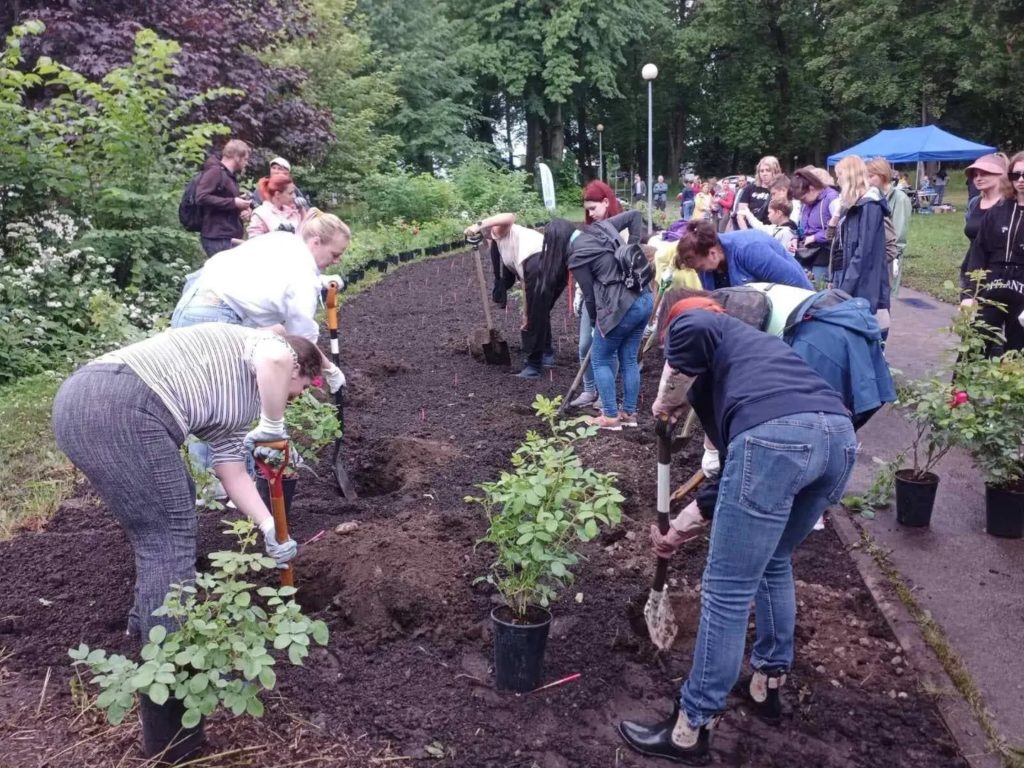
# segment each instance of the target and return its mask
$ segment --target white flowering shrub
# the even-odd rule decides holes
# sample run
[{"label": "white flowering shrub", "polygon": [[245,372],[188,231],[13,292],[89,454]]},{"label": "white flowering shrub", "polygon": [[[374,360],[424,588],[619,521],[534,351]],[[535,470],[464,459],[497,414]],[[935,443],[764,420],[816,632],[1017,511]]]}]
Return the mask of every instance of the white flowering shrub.
[{"label": "white flowering shrub", "polygon": [[0,243],[0,324],[5,328],[0,337],[0,381],[55,368],[65,368],[106,350],[143,336],[147,330],[166,322],[168,310],[177,297],[190,264],[180,257],[162,264],[158,274],[145,273],[125,288],[118,287],[115,264],[94,247],[79,245],[90,224],[54,209],[7,225]]}]

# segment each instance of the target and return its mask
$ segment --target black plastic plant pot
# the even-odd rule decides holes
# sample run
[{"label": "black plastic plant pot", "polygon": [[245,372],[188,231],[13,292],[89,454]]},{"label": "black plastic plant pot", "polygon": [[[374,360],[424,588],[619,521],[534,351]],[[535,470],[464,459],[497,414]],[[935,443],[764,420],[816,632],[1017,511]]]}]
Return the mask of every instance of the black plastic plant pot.
[{"label": "black plastic plant pot", "polygon": [[897,520],[899,524],[910,527],[926,527],[930,525],[939,479],[934,473],[925,473],[920,477],[915,477],[912,469],[905,469],[895,472],[895,487]]},{"label": "black plastic plant pot", "polygon": [[[282,480],[285,511],[287,517],[291,519],[291,506],[296,490],[298,481],[298,477],[284,477]],[[270,490],[268,481],[260,475],[256,479],[256,487],[261,498],[269,510],[271,508]]]},{"label": "black plastic plant pot", "polygon": [[400,253],[399,252],[398,257],[399,261],[403,263],[411,261],[415,256],[415,251],[404,251]]},{"label": "black plastic plant pot", "polygon": [[993,486],[986,484],[985,502],[986,506],[986,530],[990,535],[1002,538],[1019,539],[1024,538],[1024,488],[1017,490]]},{"label": "black plastic plant pot", "polygon": [[381,259],[377,261],[376,267],[378,272],[383,273],[387,272],[388,263],[387,259]]},{"label": "black plastic plant pot", "polygon": [[182,727],[182,719],[185,709],[183,702],[173,698],[169,699],[162,705],[155,704],[145,695],[139,695],[143,750],[144,756],[157,764],[176,765],[193,759],[198,756],[205,742],[204,720],[200,720],[199,724],[193,728]]},{"label": "black plastic plant pot", "polygon": [[361,268],[350,271],[348,278],[348,282],[353,284],[359,282],[362,278],[365,271]]},{"label": "black plastic plant pot", "polygon": [[449,242],[449,250],[454,251],[459,250],[464,247],[465,243],[461,240],[457,240]]},{"label": "black plastic plant pot", "polygon": [[387,264],[392,265],[397,265],[400,260],[400,254],[397,253],[393,254],[389,254],[386,258]]},{"label": "black plastic plant pot", "polygon": [[525,621],[517,620],[509,606],[500,606],[492,610],[491,615],[494,626],[494,650],[496,689],[527,692],[539,687],[542,678],[544,655],[551,622],[551,614],[542,608],[529,606]]}]

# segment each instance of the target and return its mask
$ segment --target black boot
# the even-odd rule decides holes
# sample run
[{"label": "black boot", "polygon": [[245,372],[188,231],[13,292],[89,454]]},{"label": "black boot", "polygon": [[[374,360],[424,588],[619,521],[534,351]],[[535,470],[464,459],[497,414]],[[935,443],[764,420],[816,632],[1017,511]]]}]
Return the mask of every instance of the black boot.
[{"label": "black boot", "polygon": [[753,674],[742,679],[735,691],[741,695],[750,703],[755,714],[764,721],[771,724],[778,724],[782,717],[782,708],[780,692],[787,679],[786,669],[775,669],[773,670],[755,670]]},{"label": "black boot", "polygon": [[672,713],[668,718],[649,726],[629,721],[622,721],[619,726],[620,734],[630,747],[642,754],[662,758],[689,765],[701,766],[709,764],[711,759],[710,748],[711,731],[717,723],[718,718],[714,718],[706,724],[696,729],[689,727],[685,713],[681,713],[677,702]]}]

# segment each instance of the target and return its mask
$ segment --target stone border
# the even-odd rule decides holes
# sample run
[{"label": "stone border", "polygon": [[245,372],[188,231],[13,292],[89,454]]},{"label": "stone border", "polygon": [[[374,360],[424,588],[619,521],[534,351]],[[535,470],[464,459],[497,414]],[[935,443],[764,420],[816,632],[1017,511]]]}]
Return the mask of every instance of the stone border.
[{"label": "stone border", "polygon": [[924,638],[918,623],[903,602],[894,595],[889,579],[872,556],[863,551],[862,530],[851,518],[850,514],[842,506],[830,509],[828,521],[832,524],[898,643],[921,685],[932,694],[941,718],[960,749],[961,754],[973,768],[1003,768],[1004,763],[1001,756],[992,750],[983,728]]}]

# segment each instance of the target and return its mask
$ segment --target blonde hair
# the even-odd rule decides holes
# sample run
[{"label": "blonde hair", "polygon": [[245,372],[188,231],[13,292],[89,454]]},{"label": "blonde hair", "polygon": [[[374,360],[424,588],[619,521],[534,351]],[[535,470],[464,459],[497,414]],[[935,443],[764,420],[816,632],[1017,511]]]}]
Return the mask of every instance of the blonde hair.
[{"label": "blonde hair", "polygon": [[755,171],[759,171],[763,165],[764,166],[768,167],[776,177],[780,175],[782,171],[780,161],[774,156],[764,156],[758,161]]},{"label": "blonde hair", "polygon": [[886,192],[890,189],[893,169],[889,162],[883,157],[876,157],[866,162],[866,167],[869,175],[879,175],[883,180],[883,186],[881,191]]},{"label": "blonde hair", "polygon": [[851,208],[864,196],[870,187],[867,168],[862,158],[856,155],[850,155],[841,159],[836,166],[836,174],[840,187],[840,199],[844,208]]},{"label": "blonde hair", "polygon": [[343,236],[347,242],[351,240],[351,231],[348,225],[334,214],[326,213],[315,207],[309,209],[300,227],[299,233],[306,242],[317,236],[323,242],[327,242]]},{"label": "blonde hair", "polygon": [[251,150],[249,146],[245,141],[238,139],[232,139],[226,143],[222,151],[222,157],[226,159],[246,157],[250,154]]}]

